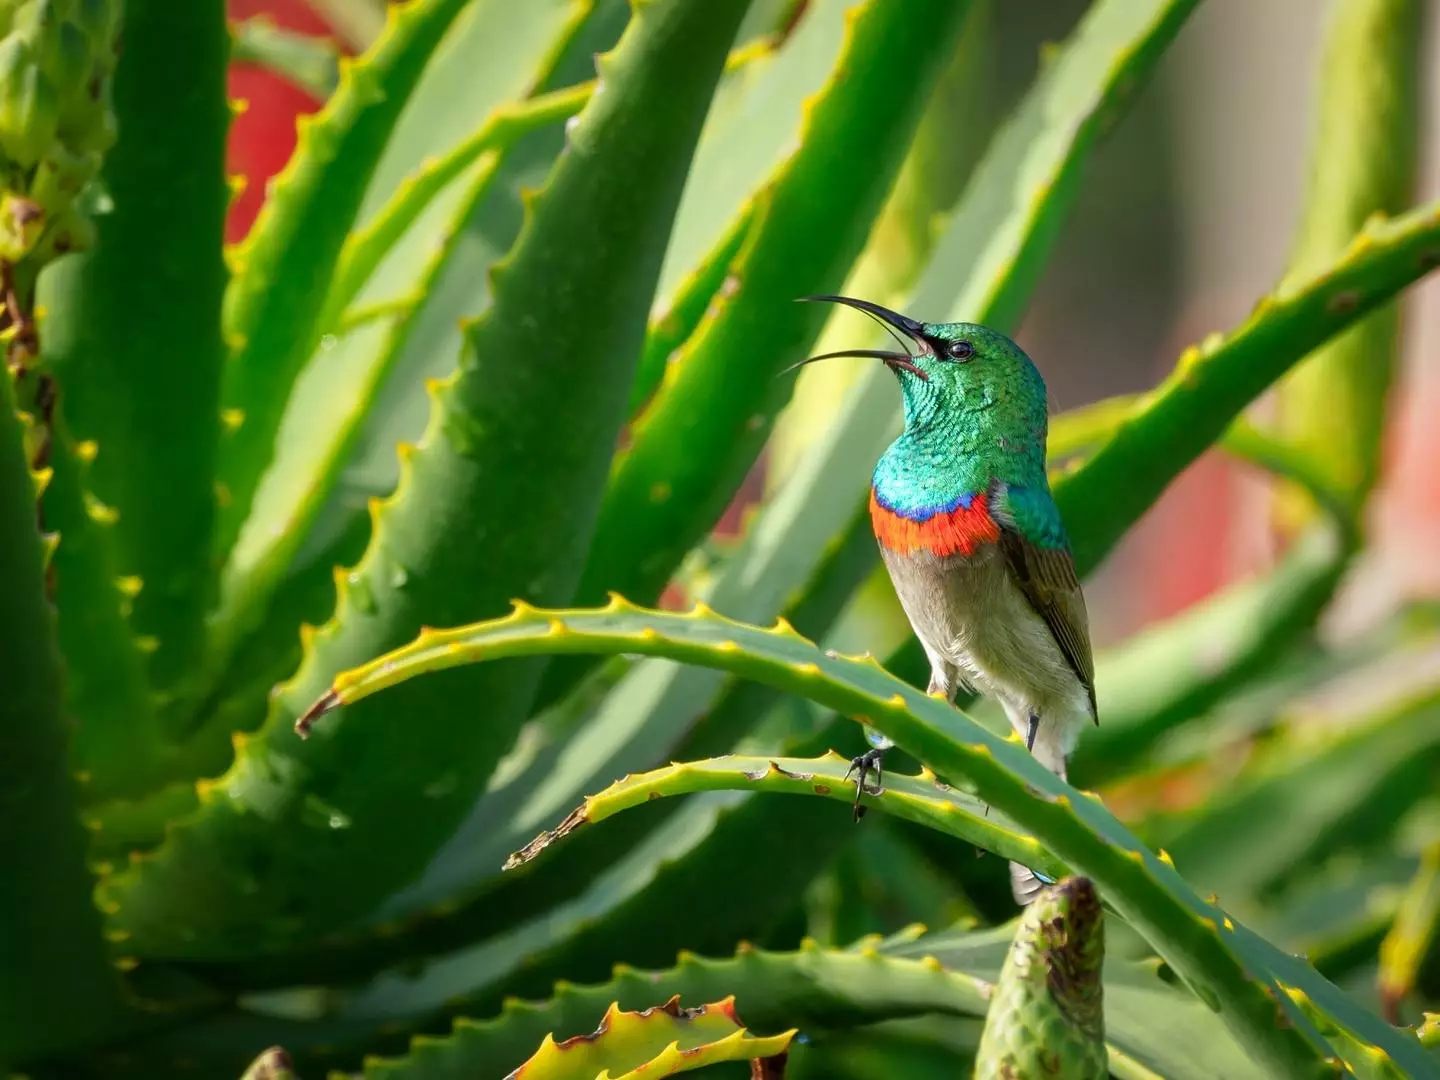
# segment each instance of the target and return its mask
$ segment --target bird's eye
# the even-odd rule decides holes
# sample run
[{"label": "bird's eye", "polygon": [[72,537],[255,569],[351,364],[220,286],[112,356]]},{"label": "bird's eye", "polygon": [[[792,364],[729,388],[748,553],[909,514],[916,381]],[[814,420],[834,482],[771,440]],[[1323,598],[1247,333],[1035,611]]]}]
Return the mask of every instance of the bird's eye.
[{"label": "bird's eye", "polygon": [[946,350],[949,356],[958,361],[965,361],[971,359],[974,354],[974,346],[968,341],[961,340],[950,343]]}]

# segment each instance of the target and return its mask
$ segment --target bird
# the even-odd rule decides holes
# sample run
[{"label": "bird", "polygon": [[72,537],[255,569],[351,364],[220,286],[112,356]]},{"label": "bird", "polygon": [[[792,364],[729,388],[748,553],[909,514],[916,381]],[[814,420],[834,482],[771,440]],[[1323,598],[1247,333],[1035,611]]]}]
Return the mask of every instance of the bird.
[{"label": "bird", "polygon": [[[1088,618],[1068,536],[1047,478],[1048,393],[1044,379],[1027,353],[1005,334],[976,323],[925,323],[863,299],[828,294],[800,299],[847,305],[870,315],[889,329],[904,350],[852,349],[809,357],[801,365],[847,355],[879,359],[896,375],[903,403],[904,429],[878,459],[871,478],[868,511],[881,556],[901,606],[932,668],[927,692],[952,704],[962,687],[996,700],[1035,758],[1056,776],[1067,779],[1067,762],[1088,722],[1099,724]],[[869,773],[880,791],[882,758],[892,742],[867,726],[870,749],[852,760],[850,773],[857,773],[856,820]],[[1010,865],[1012,894],[1019,905],[1029,905],[1053,880],[1013,861]]]}]

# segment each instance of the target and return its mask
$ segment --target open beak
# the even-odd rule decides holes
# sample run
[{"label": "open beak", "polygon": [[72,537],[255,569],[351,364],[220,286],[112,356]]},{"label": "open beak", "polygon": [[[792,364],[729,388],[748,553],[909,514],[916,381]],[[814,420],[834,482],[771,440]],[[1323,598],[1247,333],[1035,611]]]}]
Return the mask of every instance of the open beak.
[{"label": "open beak", "polygon": [[[798,298],[805,302],[828,302],[844,304],[868,314],[896,333],[897,340],[913,342],[923,352],[929,349],[922,336],[923,324],[915,320],[869,301],[836,295],[818,295]],[[915,364],[916,354],[909,352],[867,349],[855,349],[828,353],[808,358],[787,368],[782,374],[809,363],[837,357],[865,357],[879,359],[893,370],[906,372],[928,382],[928,375]]]}]

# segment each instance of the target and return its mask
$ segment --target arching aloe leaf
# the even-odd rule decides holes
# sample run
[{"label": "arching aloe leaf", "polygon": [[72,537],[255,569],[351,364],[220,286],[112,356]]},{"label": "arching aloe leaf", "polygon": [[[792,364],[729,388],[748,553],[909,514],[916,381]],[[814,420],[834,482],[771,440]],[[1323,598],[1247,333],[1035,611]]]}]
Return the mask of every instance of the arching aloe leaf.
[{"label": "arching aloe leaf", "polygon": [[[849,760],[832,751],[823,758],[811,759],[753,757],[730,755],[697,762],[672,765],[619,780],[572,811],[555,829],[546,831],[509,857],[504,868],[508,870],[521,866],[578,829],[660,797],[711,790],[733,790],[743,779],[757,790],[797,794],[813,794],[850,804],[854,796],[853,780],[848,780]],[[912,777],[888,773],[884,792],[877,797],[886,811],[904,819],[946,831],[1010,859],[1026,862],[1051,875],[1065,869],[1030,836],[994,815],[985,816],[983,803],[939,782],[932,772]]]},{"label": "arching aloe leaf", "polygon": [[[854,836],[850,816],[813,799],[773,801],[757,799],[742,791],[718,791],[673,807],[674,813],[656,815],[653,808],[636,815],[659,823],[633,832],[631,842],[612,851],[571,850],[575,863],[562,858],[536,865],[534,875],[514,874],[509,890],[481,896],[447,920],[445,905],[386,928],[372,929],[350,948],[213,969],[226,984],[283,986],[316,981],[353,981],[382,973],[344,999],[344,1015],[370,1022],[404,1020],[420,1031],[433,1026],[435,1015],[488,1015],[510,995],[543,996],[556,979],[602,979],[616,961],[662,965],[684,947],[712,952],[763,934],[798,901],[805,887]],[[582,889],[564,896],[543,878],[568,871],[580,877]],[[433,956],[418,979],[407,968],[417,948]],[[767,866],[762,888],[743,885],[755,864]],[[399,948],[387,952],[386,930],[393,933]],[[809,753],[831,730],[800,748]],[[625,818],[603,828],[626,827]],[[744,902],[730,902],[736,888]],[[617,956],[616,942],[628,943]],[[529,880],[543,887],[527,890]]]},{"label": "arching aloe leaf", "polygon": [[273,457],[276,438],[293,383],[320,339],[319,321],[336,261],[384,147],[428,59],[467,0],[415,0],[389,8],[384,32],[359,60],[342,64],[340,86],[318,114],[298,121],[299,136],[293,158],[278,177],[249,236],[231,255],[236,274],[225,299],[225,327],[231,350],[222,389],[222,403],[229,417],[220,455],[221,509],[217,524],[216,552],[226,558],[248,516],[261,477]]},{"label": "arching aloe leaf", "polygon": [[1044,890],[1022,916],[996,985],[977,1054],[975,1080],[1010,1080],[1015,1077],[1052,1075],[1070,1080],[1108,1080],[1101,971],[1104,954],[1104,919],[1098,895],[1088,879],[1069,877]]},{"label": "arching aloe leaf", "polygon": [[0,697],[0,792],[4,792],[5,812],[0,815],[0,854],[11,878],[0,892],[4,961],[0,966],[0,1043],[7,1066],[39,1054],[85,1044],[107,1032],[120,1016],[120,988],[102,942],[99,916],[91,903],[92,879],[84,864],[84,845],[66,753],[67,727],[62,710],[62,666],[54,615],[45,593],[42,539],[36,528],[37,478],[29,471],[16,412],[12,376],[0,370],[0,580],[5,580],[4,615],[0,619],[0,655],[5,656],[6,690]]},{"label": "arching aloe leaf", "polygon": [[[632,1080],[673,1075],[720,1062],[773,1057],[786,1051],[796,1031],[759,1038],[748,1031],[736,1014],[733,997],[698,1007],[682,1008],[678,993],[662,1005],[627,1012],[613,1001],[592,1033],[568,1036],[559,1041],[548,1032],[536,1053],[507,1075],[507,1080]],[[460,1037],[418,1043],[403,1060],[368,1060],[364,1073],[366,1080],[440,1080],[444,1077],[482,1075],[495,1070],[496,1065],[472,1054],[472,1045]]]},{"label": "arching aloe leaf", "polygon": [[[358,567],[344,577],[336,617],[318,632],[295,680],[277,695],[265,728],[246,742],[226,776],[201,788],[201,810],[173,827],[163,847],[107,882],[102,892],[143,953],[214,958],[255,954],[352,920],[416,875],[463,816],[522,722],[539,672],[534,662],[469,673],[447,687],[424,687],[401,711],[409,716],[403,740],[383,724],[337,730],[305,746],[292,737],[290,719],[343,667],[412,636],[423,624],[501,607],[516,592],[539,598],[568,596],[574,587],[606,467],[616,441],[661,252],[705,110],[746,2],[694,5],[678,0],[644,0],[615,50],[598,64],[607,86],[579,117],[545,187],[529,199],[529,216],[515,249],[491,280],[494,303],[487,315],[467,327],[469,350],[454,376],[435,386],[431,426],[418,446],[403,451],[407,473],[393,498],[377,503],[370,546]],[[486,705],[485,725],[455,725],[440,706],[457,693]],[[493,528],[494,506],[525,505],[524,528]],[[539,469],[556,478],[537,490],[530,481]],[[513,363],[521,355],[548,358],[545,365]]]},{"label": "arching aloe leaf", "polygon": [[1213,335],[1184,353],[1170,376],[1144,400],[1111,440],[1077,470],[1054,484],[1055,496],[1071,532],[1077,565],[1083,572],[1097,564],[1134,520],[1150,506],[1169,482],[1225,431],[1233,419],[1291,366],[1318,346],[1440,264],[1440,207],[1439,203],[1416,209],[1396,219],[1368,224],[1336,262],[1304,278],[1282,281],[1241,326],[1226,336]]},{"label": "arching aloe leaf", "polygon": [[[469,662],[546,652],[637,652],[734,671],[802,695],[847,715],[858,716],[953,781],[964,780],[982,800],[1027,830],[1070,869],[1093,879],[1120,915],[1145,936],[1204,1002],[1218,1011],[1246,1049],[1274,1069],[1302,1075],[1324,1075],[1330,1049],[1277,986],[1276,975],[1332,1008],[1323,980],[1302,962],[1284,962],[1285,973],[1267,974],[1285,958],[1193,893],[1168,862],[1149,852],[1094,799],[1080,794],[1048,773],[1016,743],[996,737],[963,714],[897,680],[873,663],[826,655],[792,632],[760,630],[701,610],[685,615],[643,611],[616,599],[604,610],[549,611],[521,608],[506,618],[452,631],[426,632],[413,644],[342,675],[299,722],[302,730],[325,712],[416,676]],[[1408,1065],[1414,1050],[1369,1016],[1351,1008],[1342,1019],[1348,1029]],[[1275,1024],[1277,1005],[1290,1020]]]},{"label": "arching aloe leaf", "polygon": [[118,572],[139,580],[131,622],[136,633],[156,639],[147,669],[154,689],[166,693],[191,669],[202,639],[202,617],[213,596],[212,538],[215,514],[215,477],[222,367],[221,305],[227,277],[221,254],[229,196],[223,168],[230,117],[225,95],[228,40],[223,0],[194,0],[177,6],[164,0],[130,0],[124,5],[123,46],[112,86],[119,136],[101,171],[110,209],[96,217],[98,240],[91,250],[62,259],[40,277],[39,300],[47,312],[41,327],[43,356],[65,390],[69,424],[75,439],[99,447],[89,483],[98,499],[118,512],[113,531]]}]

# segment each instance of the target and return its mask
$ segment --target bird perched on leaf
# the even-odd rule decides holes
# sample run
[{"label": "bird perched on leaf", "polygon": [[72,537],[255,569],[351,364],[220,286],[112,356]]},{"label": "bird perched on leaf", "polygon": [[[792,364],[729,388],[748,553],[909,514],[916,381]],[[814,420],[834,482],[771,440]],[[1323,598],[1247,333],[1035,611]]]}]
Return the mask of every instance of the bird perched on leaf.
[{"label": "bird perched on leaf", "polygon": [[[869,513],[881,553],[899,600],[932,666],[928,691],[952,703],[963,685],[997,700],[1033,755],[1052,772],[1065,779],[1067,761],[1086,722],[1097,722],[1093,662],[1085,604],[1061,517],[1050,491],[1046,472],[1047,394],[1044,380],[1026,353],[1005,335],[973,323],[924,323],[864,300],[838,296],[804,298],[845,304],[870,314],[889,328],[906,351],[850,350],[809,358],[804,364],[843,355],[882,360],[897,376],[903,398],[905,429],[878,460],[872,479]],[[857,777],[856,807],[872,771],[878,786],[887,739],[867,729],[873,748],[851,762]],[[1018,903],[1029,904],[1049,881],[1012,862],[1012,890]]]}]

